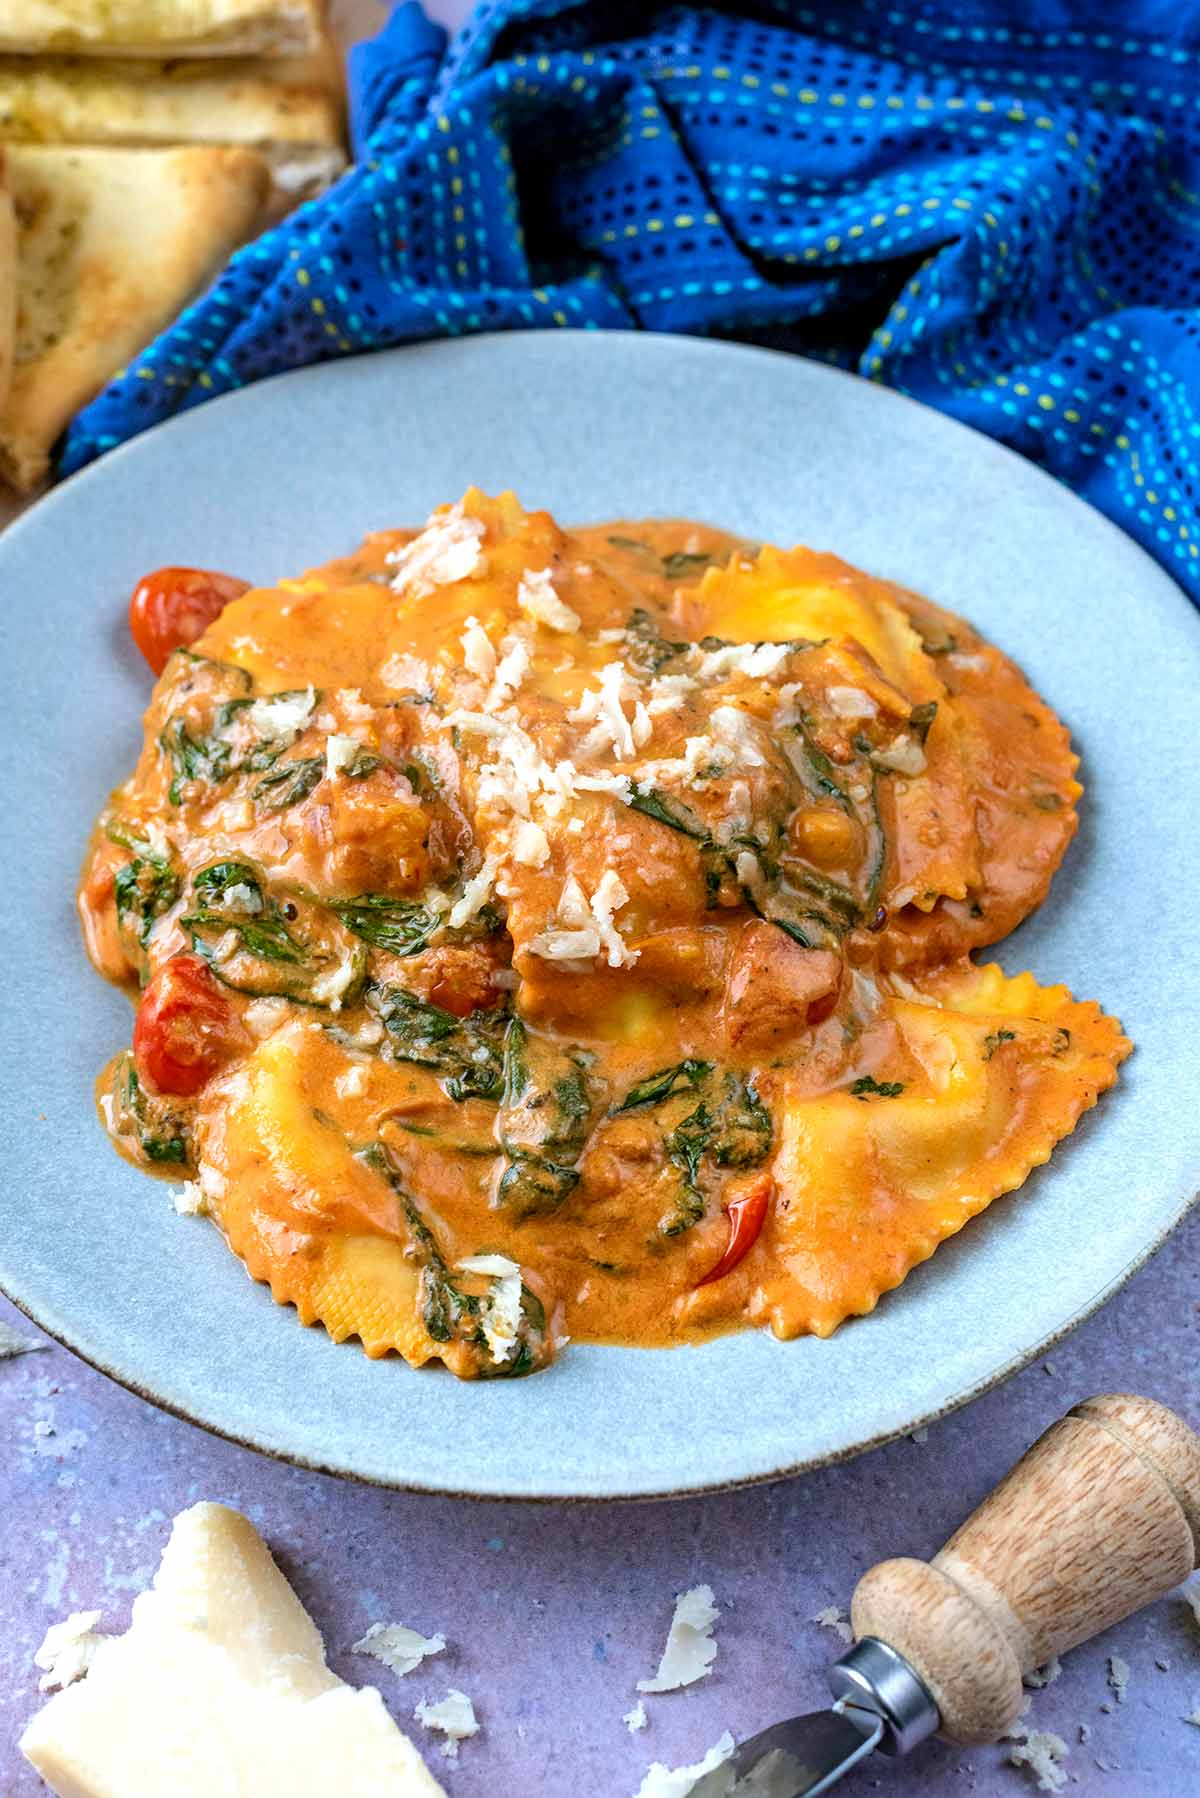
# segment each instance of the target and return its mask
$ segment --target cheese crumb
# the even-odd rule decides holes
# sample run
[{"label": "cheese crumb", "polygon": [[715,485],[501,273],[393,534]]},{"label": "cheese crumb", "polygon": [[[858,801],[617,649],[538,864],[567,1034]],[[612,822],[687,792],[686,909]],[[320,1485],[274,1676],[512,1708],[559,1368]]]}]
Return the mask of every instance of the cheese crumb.
[{"label": "cheese crumb", "polygon": [[288,1011],[288,1001],[281,997],[268,997],[253,1000],[247,1005],[243,1014],[243,1022],[256,1040],[262,1041],[280,1027]]},{"label": "cheese crumb", "polygon": [[1107,1683],[1114,1693],[1118,1704],[1125,1703],[1130,1672],[1129,1664],[1119,1655],[1113,1654],[1108,1657],[1108,1668]]},{"label": "cheese crumb", "polygon": [[49,1347],[47,1343],[23,1336],[5,1322],[0,1322],[0,1360],[15,1358],[27,1353],[37,1352]]},{"label": "cheese crumb", "polygon": [[501,1364],[511,1358],[517,1345],[517,1334],[521,1320],[522,1288],[521,1270],[518,1264],[499,1254],[472,1256],[457,1263],[458,1270],[490,1277],[494,1283],[484,1300],[480,1322],[494,1363]]},{"label": "cheese crumb", "polygon": [[507,646],[495,670],[495,677],[485,703],[489,709],[495,710],[506,704],[521,686],[530,666],[530,656],[526,645],[520,638],[506,640]]},{"label": "cheese crumb", "polygon": [[634,1798],[686,1798],[702,1778],[730,1759],[734,1753],[735,1741],[727,1730],[699,1762],[687,1767],[671,1769],[655,1761],[648,1770]]},{"label": "cheese crumb", "polygon": [[[616,660],[603,666],[599,674],[599,685],[584,692],[578,705],[567,713],[569,722],[592,726],[579,745],[583,755],[600,754],[609,749],[620,758],[631,758],[648,737],[652,726],[624,664]],[[624,700],[635,705],[632,721],[624,711]]]},{"label": "cheese crumb", "polygon": [[379,677],[383,684],[395,691],[426,692],[431,683],[431,671],[427,663],[413,654],[399,652],[393,654],[380,666]]},{"label": "cheese crumb", "polygon": [[1068,1753],[1068,1746],[1062,1738],[1052,1732],[1027,1730],[1022,1728],[1011,1732],[1004,1738],[1016,1744],[1009,1750],[1009,1763],[1017,1767],[1027,1767],[1035,1779],[1038,1789],[1051,1792],[1061,1791],[1067,1785],[1068,1777],[1064,1764]]},{"label": "cheese crumb", "polygon": [[445,1638],[439,1633],[427,1638],[405,1625],[375,1623],[368,1628],[363,1637],[352,1645],[352,1652],[373,1657],[400,1678],[414,1670],[426,1658],[443,1652],[446,1647]]},{"label": "cheese crumb", "polygon": [[456,1689],[450,1689],[445,1698],[434,1705],[422,1700],[415,1708],[414,1717],[428,1728],[443,1733],[446,1738],[441,1751],[448,1758],[457,1760],[460,1742],[476,1734],[480,1728],[470,1697]]},{"label": "cheese crumb", "polygon": [[391,582],[392,590],[418,598],[425,597],[440,586],[453,584],[485,572],[486,562],[480,547],[486,528],[481,520],[464,515],[461,503],[433,514],[420,534],[406,545],[388,554],[387,560],[396,570]]},{"label": "cheese crumb", "polygon": [[631,1733],[644,1729],[648,1723],[648,1717],[645,1706],[644,1701],[640,1700],[629,1712],[624,1714],[622,1720]]},{"label": "cheese crumb", "polygon": [[652,1693],[676,1690],[691,1684],[708,1675],[717,1652],[717,1645],[712,1635],[712,1628],[720,1614],[713,1604],[713,1591],[708,1585],[699,1585],[678,1596],[666,1644],[655,1677],[637,1681],[638,1692]]},{"label": "cheese crumb", "polygon": [[514,860],[521,865],[539,869],[544,866],[550,855],[550,846],[544,829],[536,822],[524,821],[517,825],[512,838],[512,855]]},{"label": "cheese crumb", "polygon": [[519,608],[534,621],[558,632],[570,632],[579,630],[581,622],[579,615],[559,598],[555,591],[549,569],[527,572],[519,583],[517,601]]},{"label": "cheese crumb", "polygon": [[182,1216],[207,1216],[209,1209],[206,1197],[199,1183],[195,1181],[188,1181],[177,1191],[172,1192],[171,1197],[175,1211]]},{"label": "cheese crumb", "polygon": [[39,1689],[44,1692],[65,1688],[86,1675],[98,1648],[106,1639],[104,1633],[94,1630],[101,1617],[99,1609],[72,1614],[63,1621],[51,1626],[34,1656],[34,1666],[44,1670],[39,1681]]},{"label": "cheese crumb", "polygon": [[824,1628],[834,1631],[844,1643],[851,1644],[854,1640],[854,1631],[844,1610],[836,1606],[829,1606],[815,1613],[810,1620]]},{"label": "cheese crumb", "polygon": [[1043,1667],[1029,1671],[1023,1677],[1023,1682],[1027,1689],[1039,1690],[1057,1680],[1062,1672],[1062,1666],[1058,1657],[1053,1657]]}]

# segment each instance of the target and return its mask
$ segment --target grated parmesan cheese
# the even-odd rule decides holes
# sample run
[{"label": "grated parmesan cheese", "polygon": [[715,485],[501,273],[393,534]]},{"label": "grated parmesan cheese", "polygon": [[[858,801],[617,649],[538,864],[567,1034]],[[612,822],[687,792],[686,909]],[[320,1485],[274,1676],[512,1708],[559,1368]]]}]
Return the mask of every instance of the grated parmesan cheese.
[{"label": "grated parmesan cheese", "polygon": [[738,764],[742,769],[766,766],[766,759],[759,748],[754,722],[746,712],[731,704],[714,707],[710,720],[711,727],[719,741],[735,752]]},{"label": "grated parmesan cheese", "polygon": [[[347,735],[334,733],[327,738],[325,749],[326,775],[331,779],[351,765],[362,746],[357,739]],[[227,904],[229,895],[225,897]]]},{"label": "grated parmesan cheese", "polygon": [[699,1781],[731,1758],[735,1749],[734,1739],[727,1730],[698,1763],[686,1767],[671,1769],[656,1761],[649,1768],[634,1798],[687,1798]]},{"label": "grated parmesan cheese", "polygon": [[629,895],[618,875],[611,869],[605,872],[590,901],[590,908],[609,966],[614,968],[632,965],[638,958],[639,951],[628,949],[614,922],[614,914],[628,903]]},{"label": "grated parmesan cheese", "polygon": [[504,1256],[496,1254],[482,1254],[459,1261],[456,1265],[460,1271],[491,1277],[493,1283],[483,1302],[481,1325],[494,1363],[501,1364],[510,1359],[517,1345],[517,1334],[521,1319],[522,1289],[520,1266]]},{"label": "grated parmesan cheese", "polygon": [[43,1670],[38,1689],[44,1692],[65,1688],[85,1676],[99,1647],[107,1639],[104,1633],[94,1630],[101,1617],[99,1609],[72,1614],[64,1620],[50,1627],[34,1656],[34,1666]]},{"label": "grated parmesan cheese", "polygon": [[367,1069],[361,1064],[353,1064],[335,1079],[334,1086],[339,1097],[359,1097],[365,1092],[367,1084]]},{"label": "grated parmesan cheese", "polygon": [[582,960],[593,959],[604,950],[609,967],[631,966],[638,958],[639,951],[628,948],[614,922],[614,914],[628,902],[628,894],[618,875],[608,869],[589,900],[575,875],[569,876],[562,889],[556,910],[558,924],[539,933],[529,944],[529,951],[547,960]]},{"label": "grated parmesan cheese", "polygon": [[440,1633],[428,1638],[405,1625],[385,1625],[377,1622],[371,1625],[360,1639],[352,1645],[352,1653],[371,1656],[399,1677],[404,1677],[429,1657],[444,1652],[446,1640]]},{"label": "grated parmesan cheese", "polygon": [[792,652],[789,643],[763,643],[732,644],[701,654],[697,668],[697,675],[701,682],[714,682],[735,674],[759,680],[775,673]]},{"label": "grated parmesan cheese", "polygon": [[678,1690],[708,1675],[718,1650],[711,1631],[721,1612],[713,1605],[713,1591],[708,1585],[700,1585],[678,1595],[665,1647],[655,1677],[637,1681],[638,1692],[652,1693]]},{"label": "grated parmesan cheese", "polygon": [[446,919],[451,928],[462,928],[473,920],[490,897],[493,887],[497,865],[493,856],[487,855],[477,873],[466,882],[462,895],[452,906]]},{"label": "grated parmesan cheese", "polygon": [[288,1011],[288,1001],[281,997],[266,997],[253,1000],[247,1005],[243,1013],[243,1022],[256,1040],[263,1040],[279,1028]]},{"label": "grated parmesan cheese", "polygon": [[628,1712],[623,1715],[622,1720],[631,1733],[644,1729],[648,1723],[648,1717],[644,1702],[640,1699],[637,1704]]},{"label": "grated parmesan cheese", "polygon": [[519,689],[530,667],[530,658],[527,645],[520,638],[510,638],[505,640],[504,654],[495,669],[495,677],[485,703],[491,709],[496,710],[507,703]]},{"label": "grated parmesan cheese", "polygon": [[336,694],[336,700],[350,722],[366,722],[374,717],[374,708],[368,703],[363,701],[360,689],[339,689]]},{"label": "grated parmesan cheese", "polygon": [[431,684],[431,670],[426,662],[413,654],[400,652],[392,654],[379,668],[379,678],[384,685],[394,691],[426,692]]},{"label": "grated parmesan cheese", "polygon": [[285,694],[257,699],[244,709],[243,717],[255,732],[274,741],[286,739],[285,746],[289,746],[304,728],[316,705],[316,694],[311,686],[302,694]]},{"label": "grated parmesan cheese", "polygon": [[873,757],[874,762],[903,775],[914,776],[924,771],[927,764],[924,748],[913,737],[898,735],[891,743],[875,751]]},{"label": "grated parmesan cheese", "polygon": [[476,617],[470,616],[466,621],[460,640],[464,651],[464,662],[468,671],[489,682],[496,672],[497,660],[495,650],[487,633]]},{"label": "grated parmesan cheese", "polygon": [[1023,1683],[1027,1689],[1040,1690],[1057,1680],[1062,1672],[1062,1666],[1058,1657],[1053,1657],[1043,1667],[1031,1670],[1023,1676]]},{"label": "grated parmesan cheese", "polygon": [[544,866],[550,855],[550,846],[544,829],[534,821],[523,821],[517,825],[512,838],[512,858],[520,865],[539,869]]},{"label": "grated parmesan cheese", "polygon": [[486,529],[481,519],[465,516],[460,503],[432,515],[423,531],[407,545],[389,553],[387,560],[396,570],[391,582],[393,590],[419,598],[426,596],[440,586],[449,585],[485,573],[487,563],[480,546]]},{"label": "grated parmesan cheese", "polygon": [[422,1700],[414,1710],[414,1717],[428,1728],[442,1733],[446,1738],[442,1746],[442,1753],[448,1758],[457,1760],[460,1742],[476,1734],[480,1728],[470,1697],[456,1689],[450,1689],[445,1698],[434,1705]]},{"label": "grated parmesan cheese", "polygon": [[559,598],[555,591],[549,569],[526,572],[519,584],[517,598],[518,607],[535,622],[558,632],[570,632],[579,630],[581,622],[579,615]]},{"label": "grated parmesan cheese", "polygon": [[[567,713],[568,722],[593,726],[580,743],[580,752],[586,755],[600,754],[609,749],[620,758],[631,758],[638,747],[648,739],[652,726],[627,669],[620,661],[604,664],[599,674],[599,685],[585,691],[578,705]],[[624,703],[627,699],[634,705],[632,721],[625,713]]]}]

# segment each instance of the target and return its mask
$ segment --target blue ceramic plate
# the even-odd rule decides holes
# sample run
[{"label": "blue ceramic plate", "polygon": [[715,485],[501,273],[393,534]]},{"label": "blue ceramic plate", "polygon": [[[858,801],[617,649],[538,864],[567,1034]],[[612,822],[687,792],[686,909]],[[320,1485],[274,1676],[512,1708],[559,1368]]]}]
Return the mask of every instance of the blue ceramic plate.
[{"label": "blue ceramic plate", "polygon": [[[0,539],[0,629],[7,690],[2,763],[3,1163],[0,1167],[0,1283],[45,1329],[146,1397],[234,1438],[295,1461],[399,1486],[542,1498],[659,1495],[763,1479],[842,1457],[933,1418],[1014,1370],[1101,1303],[1180,1219],[1197,1184],[1200,1015],[1194,965],[1200,829],[1200,760],[1194,753],[1200,626],[1178,589],[1137,547],[1052,480],[989,441],[894,394],[810,362],[738,347],[640,335],[532,333],[406,349],[269,380],[150,433],[57,490]],[[177,1217],[163,1188],[114,1156],[92,1112],[93,1076],[130,1034],[129,1004],[90,972],[75,927],[71,895],[89,826],[108,789],[133,765],[148,683],[124,626],[124,601],[137,574],[163,562],[221,566],[266,583],[349,549],[367,529],[419,519],[472,481],[577,521],[660,514],[694,515],[760,539],[826,547],[966,614],[1016,658],[1073,730],[1087,786],[1082,829],[1044,907],[998,950],[1004,967],[1067,983],[1120,1016],[1138,1046],[1117,1087],[1017,1195],[999,1201],[866,1317],[824,1342],[746,1333],[676,1352],[573,1346],[551,1370],[526,1381],[479,1385],[365,1356],[276,1308],[204,1221]]]}]

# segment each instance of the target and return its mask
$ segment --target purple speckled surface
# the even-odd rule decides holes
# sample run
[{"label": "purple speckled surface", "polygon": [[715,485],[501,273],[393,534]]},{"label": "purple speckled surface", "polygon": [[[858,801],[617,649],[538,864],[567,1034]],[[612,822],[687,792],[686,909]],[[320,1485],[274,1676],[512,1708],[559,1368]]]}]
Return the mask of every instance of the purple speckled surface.
[{"label": "purple speckled surface", "polygon": [[[385,1492],[299,1471],[210,1437],[126,1393],[56,1346],[0,1365],[0,1794],[32,1798],[45,1789],[17,1755],[16,1736],[38,1698],[31,1658],[47,1625],[73,1609],[101,1607],[108,1627],[123,1627],[133,1595],[151,1578],[172,1514],[200,1498],[226,1500],[254,1519],[325,1634],[335,1670],[357,1683],[379,1682],[393,1714],[420,1738],[452,1798],[633,1798],[649,1761],[691,1762],[728,1727],[739,1739],[778,1717],[824,1702],[823,1666],[839,1644],[811,1618],[826,1606],[846,1604],[859,1572],[890,1553],[930,1554],[1035,1436],[1081,1396],[1121,1387],[1157,1396],[1200,1423],[1200,1214],[1194,1213],[1149,1266],[1043,1362],[931,1429],[924,1444],[906,1439],[842,1466],[767,1487],[659,1505],[551,1506],[469,1502]],[[1169,1598],[1070,1657],[1058,1682],[1034,1695],[1032,1718],[1070,1743],[1068,1791],[1122,1798],[1181,1798],[1200,1792],[1200,1730],[1183,1719],[1200,1709],[1200,1627],[1180,1598]],[[1004,1748],[958,1752],[934,1745],[905,1763],[872,1762],[841,1789],[933,1798],[1014,1798],[1035,1788],[1028,1774],[1006,1765]],[[654,1671],[677,1590],[707,1580],[722,1611],[714,1674],[690,1690],[648,1699],[649,1727],[634,1737],[622,1724],[638,1678]],[[445,1633],[450,1651],[401,1681],[347,1649],[377,1619]],[[419,1699],[440,1697],[453,1684],[473,1696],[483,1729],[451,1765],[410,1715]],[[1120,1653],[1131,1669],[1126,1700],[1118,1705],[1105,1677],[1110,1653]],[[35,1335],[1,1300],[0,1317]]]}]

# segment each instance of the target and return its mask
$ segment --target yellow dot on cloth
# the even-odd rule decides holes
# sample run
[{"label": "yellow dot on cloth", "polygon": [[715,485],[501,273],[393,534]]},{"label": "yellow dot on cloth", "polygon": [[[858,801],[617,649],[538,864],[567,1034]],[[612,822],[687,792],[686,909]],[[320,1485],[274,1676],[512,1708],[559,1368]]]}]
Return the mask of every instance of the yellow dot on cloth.
[{"label": "yellow dot on cloth", "polygon": [[1130,448],[1130,439],[1125,435],[1122,434],[1117,436],[1115,440],[1119,448],[1126,449]]},{"label": "yellow dot on cloth", "polygon": [[296,271],[296,278],[298,283],[302,286],[308,286],[310,283],[310,277],[308,273],[305,269],[301,268]]},{"label": "yellow dot on cloth", "polygon": [[880,213],[876,213],[871,217],[869,222],[872,227],[879,228],[883,226],[886,222],[886,215]]},{"label": "yellow dot on cloth", "polygon": [[1081,416],[1078,411],[1072,408],[1066,408],[1063,415],[1066,420],[1072,423],[1080,422]]},{"label": "yellow dot on cloth", "polygon": [[867,109],[873,108],[876,103],[874,97],[869,94],[864,94],[859,97],[857,104],[860,108]]},{"label": "yellow dot on cloth", "polygon": [[847,97],[844,93],[836,92],[829,95],[829,104],[836,106],[843,106],[847,104]]},{"label": "yellow dot on cloth", "polygon": [[1158,505],[1158,495],[1152,490],[1147,489],[1145,496],[1148,503],[1154,505]]},{"label": "yellow dot on cloth", "polygon": [[313,298],[311,302],[311,308],[313,312],[319,316],[324,314],[326,310],[325,304],[323,300],[319,298]]},{"label": "yellow dot on cloth", "polygon": [[831,252],[835,251],[840,247],[841,239],[837,235],[832,235],[825,238],[824,243],[824,248]]},{"label": "yellow dot on cloth", "polygon": [[1043,394],[1038,397],[1038,404],[1040,408],[1047,411],[1055,409],[1055,402],[1051,395]]},{"label": "yellow dot on cloth", "polygon": [[1177,515],[1174,507],[1166,506],[1163,509],[1163,518],[1174,523]]},{"label": "yellow dot on cloth", "polygon": [[908,316],[908,309],[902,305],[898,304],[893,309],[893,318],[900,322]]},{"label": "yellow dot on cloth", "polygon": [[905,216],[911,213],[912,209],[911,205],[907,203],[902,203],[895,207],[894,212],[895,216]]},{"label": "yellow dot on cloth", "polygon": [[692,227],[695,222],[693,215],[686,213],[682,213],[675,216],[674,223],[678,228],[685,229]]},{"label": "yellow dot on cloth", "polygon": [[211,389],[213,386],[212,378],[206,373],[201,373],[198,378],[198,384],[205,389]]},{"label": "yellow dot on cloth", "polygon": [[855,238],[862,236],[865,228],[861,225],[857,224],[849,228],[848,237]]},{"label": "yellow dot on cloth", "polygon": [[451,122],[448,116],[444,114],[439,114],[437,121],[437,126],[440,132],[448,134],[451,129]]},{"label": "yellow dot on cloth", "polygon": [[893,340],[891,331],[886,330],[880,330],[877,335],[877,341],[882,345],[886,347],[890,345]]},{"label": "yellow dot on cloth", "polygon": [[143,367],[136,371],[138,378],[145,380],[153,380],[155,377],[155,370]]},{"label": "yellow dot on cloth", "polygon": [[1018,382],[1014,384],[1014,391],[1023,397],[1029,396],[1030,392],[1028,385],[1022,382]]},{"label": "yellow dot on cloth", "polygon": [[802,103],[811,105],[818,103],[820,97],[818,92],[809,88],[801,89],[798,97]]},{"label": "yellow dot on cloth", "polygon": [[662,220],[657,218],[652,218],[646,221],[645,229],[649,232],[655,232],[663,230],[664,224]]}]

